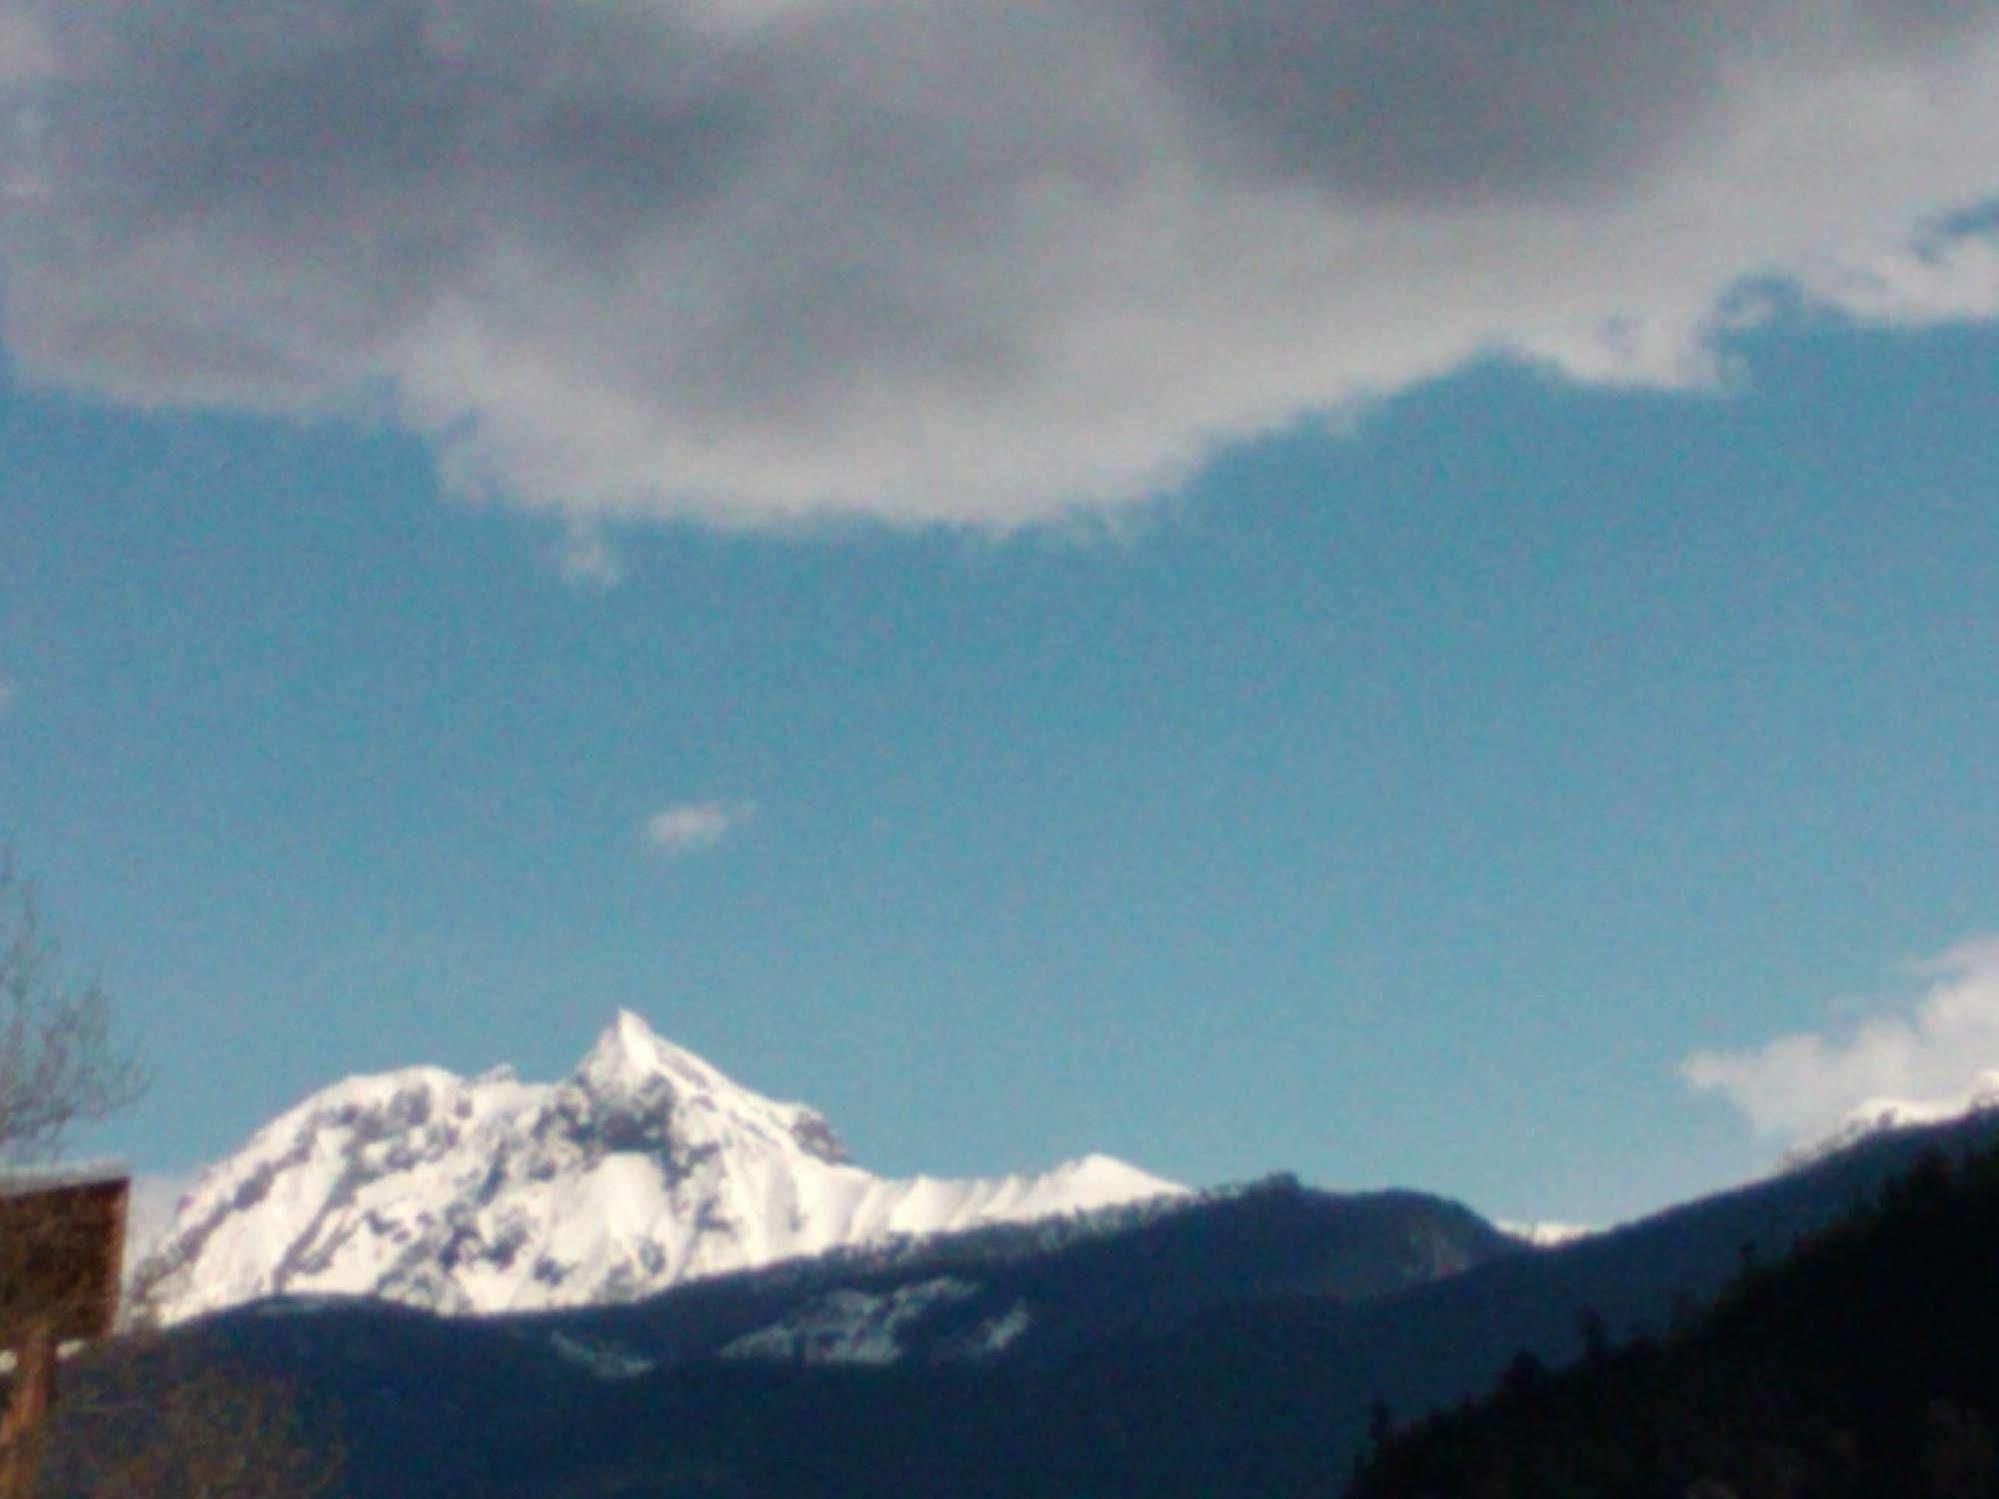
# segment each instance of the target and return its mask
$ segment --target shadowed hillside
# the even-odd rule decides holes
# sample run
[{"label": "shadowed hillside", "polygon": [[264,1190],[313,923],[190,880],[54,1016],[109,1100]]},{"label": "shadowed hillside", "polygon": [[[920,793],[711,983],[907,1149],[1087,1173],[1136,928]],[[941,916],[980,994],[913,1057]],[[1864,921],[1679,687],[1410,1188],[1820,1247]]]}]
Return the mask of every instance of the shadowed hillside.
[{"label": "shadowed hillside", "polygon": [[1999,1489],[1999,1149],[1957,1161],[1935,1152],[1884,1191],[1877,1204],[1818,1234],[1782,1262],[1748,1267],[1712,1310],[1654,1339],[1594,1348],[1581,1366],[1556,1374],[1523,1354],[1483,1403],[1418,1423],[1378,1448],[1352,1499],[1422,1499],[1450,1495],[1528,1499],[1581,1495],[1717,1499],[1979,1499]]}]

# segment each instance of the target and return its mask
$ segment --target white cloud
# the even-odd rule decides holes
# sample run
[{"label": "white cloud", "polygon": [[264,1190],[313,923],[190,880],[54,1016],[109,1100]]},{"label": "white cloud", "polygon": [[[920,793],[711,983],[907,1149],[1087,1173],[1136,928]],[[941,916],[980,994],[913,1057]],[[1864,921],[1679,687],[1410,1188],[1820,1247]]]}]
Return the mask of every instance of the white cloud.
[{"label": "white cloud", "polygon": [[1786,1035],[1750,1051],[1697,1053],[1682,1063],[1682,1075],[1693,1088],[1722,1093],[1763,1134],[1796,1143],[1821,1138],[1861,1109],[1871,1112],[1892,1101],[1907,1101],[1920,1116],[1931,1102],[1975,1095],[1999,1061],[1999,935],[1966,941],[1915,970],[1931,982],[1898,1013],[1880,1014],[1838,1034],[1820,1032]]},{"label": "white cloud", "polygon": [[135,401],[309,410],[388,388],[405,420],[437,437],[456,482],[576,519],[693,515],[729,525],[781,525],[838,515],[1006,527],[1144,495],[1184,474],[1217,444],[1420,380],[1499,347],[1553,360],[1578,378],[1689,383],[1711,375],[1716,308],[1743,277],[1797,270],[1815,295],[1895,322],[1999,312],[1989,222],[1919,276],[1881,271],[1927,222],[1999,195],[1999,7],[1990,0],[1730,0],[1623,0],[1614,26],[1587,0],[725,0],[223,0],[138,6],[129,0],[0,0],[34,62],[0,75],[0,180],[23,186],[0,216],[7,349],[26,377]]},{"label": "white cloud", "polygon": [[1797,280],[1808,296],[1862,319],[1891,325],[1916,326],[1983,320],[1992,317],[1999,306],[1999,238],[1987,224],[1986,232],[1926,235],[1903,247],[1866,257],[1826,257],[1801,264]]},{"label": "white cloud", "polygon": [[714,848],[755,816],[754,804],[746,802],[707,801],[674,805],[657,812],[646,821],[645,830],[647,840],[670,857],[680,857]]}]

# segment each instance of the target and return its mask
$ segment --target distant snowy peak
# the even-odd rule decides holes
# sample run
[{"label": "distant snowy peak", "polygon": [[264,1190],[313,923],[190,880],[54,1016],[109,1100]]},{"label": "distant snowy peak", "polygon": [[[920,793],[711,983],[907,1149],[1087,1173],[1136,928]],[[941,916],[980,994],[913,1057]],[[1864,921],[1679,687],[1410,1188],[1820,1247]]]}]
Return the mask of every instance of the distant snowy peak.
[{"label": "distant snowy peak", "polygon": [[1833,1131],[1817,1141],[1788,1151],[1779,1164],[1779,1171],[1809,1166],[1874,1135],[1900,1129],[1932,1125],[1999,1108],[1999,1069],[1980,1072],[1968,1089],[1928,1099],[1914,1100],[1881,1097],[1867,1100],[1850,1111]]},{"label": "distant snowy peak", "polygon": [[627,1301],[683,1281],[847,1246],[1058,1216],[1182,1193],[1181,1187],[1097,1154],[1043,1172],[988,1179],[883,1179],[850,1164],[830,1126],[810,1108],[763,1098],[621,1011],[566,1081],[526,1084],[504,1067],[467,1079],[431,1066],[350,1079],[309,1098],[258,1132],[239,1153],[205,1171],[132,1281],[134,1314],[163,1324],[272,1294],[367,1294],[453,1314]]},{"label": "distant snowy peak", "polygon": [[1500,1230],[1534,1248],[1547,1249],[1558,1248],[1592,1236],[1600,1231],[1597,1227],[1554,1221],[1520,1221],[1498,1220],[1495,1224]]}]

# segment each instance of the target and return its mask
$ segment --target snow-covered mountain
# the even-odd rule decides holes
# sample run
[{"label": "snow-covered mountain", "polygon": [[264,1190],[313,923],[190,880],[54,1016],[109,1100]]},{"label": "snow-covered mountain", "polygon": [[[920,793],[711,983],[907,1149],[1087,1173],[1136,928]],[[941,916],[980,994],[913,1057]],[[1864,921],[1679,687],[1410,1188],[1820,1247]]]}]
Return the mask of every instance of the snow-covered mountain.
[{"label": "snow-covered mountain", "polygon": [[1969,1087],[1954,1093],[1926,1099],[1903,1099],[1884,1097],[1868,1099],[1850,1111],[1833,1131],[1816,1141],[1787,1152],[1777,1169],[1790,1170],[1825,1159],[1871,1136],[1895,1130],[1940,1124],[1973,1114],[1999,1109],[1999,1069],[1980,1072]]},{"label": "snow-covered mountain", "polygon": [[1104,1208],[1185,1190],[1107,1156],[1090,1155],[1042,1173],[986,1179],[880,1178],[850,1163],[826,1120],[808,1108],[762,1098],[622,1011],[566,1081],[523,1084],[505,1067],[469,1079],[425,1066],[340,1082],[295,1106],[198,1179],[157,1247],[135,1271],[129,1302],[135,1316],[163,1324],[271,1294],[368,1294],[450,1314],[539,1309],[631,1300],[683,1281],[843,1247]]},{"label": "snow-covered mountain", "polygon": [[1497,1220],[1495,1225],[1509,1235],[1535,1248],[1556,1248],[1572,1243],[1601,1231],[1597,1227],[1554,1221],[1532,1222]]}]

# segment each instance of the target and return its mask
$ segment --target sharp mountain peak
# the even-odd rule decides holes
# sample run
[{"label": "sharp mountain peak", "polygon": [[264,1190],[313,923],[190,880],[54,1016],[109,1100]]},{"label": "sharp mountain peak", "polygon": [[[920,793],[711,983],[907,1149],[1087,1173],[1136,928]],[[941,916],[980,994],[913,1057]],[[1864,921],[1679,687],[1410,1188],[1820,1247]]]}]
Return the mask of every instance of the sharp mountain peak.
[{"label": "sharp mountain peak", "polygon": [[619,1010],[568,1079],[526,1084],[503,1066],[467,1079],[437,1067],[414,1067],[337,1082],[286,1112],[198,1179],[157,1248],[135,1271],[131,1302],[140,1316],[163,1323],[277,1293],[376,1295],[443,1312],[520,1310],[627,1300],[696,1278],[847,1246],[1065,1214],[1184,1191],[1177,1185],[1096,1153],[1042,1172],[984,1179],[882,1178],[851,1164],[826,1120],[807,1106],[765,1098],[661,1035],[633,1010]]}]

